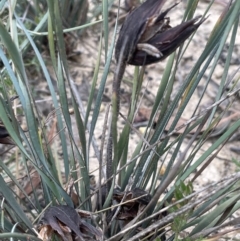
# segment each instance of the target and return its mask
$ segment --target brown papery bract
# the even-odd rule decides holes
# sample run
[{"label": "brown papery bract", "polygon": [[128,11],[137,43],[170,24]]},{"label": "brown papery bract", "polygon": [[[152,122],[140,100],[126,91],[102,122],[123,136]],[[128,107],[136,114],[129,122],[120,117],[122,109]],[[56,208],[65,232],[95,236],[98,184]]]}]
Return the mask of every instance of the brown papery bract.
[{"label": "brown papery bract", "polygon": [[[147,0],[142,5],[130,12],[123,25],[120,31],[118,40],[116,46],[115,55],[117,62],[122,61],[128,64],[140,66],[151,64],[160,61],[168,56],[172,53],[201,25],[205,19],[199,20],[201,16],[195,18],[174,27],[170,27],[170,18],[167,17],[168,12],[178,4],[176,4],[161,13],[161,9],[165,1],[161,0]],[[119,60],[121,53],[121,60]]]}]

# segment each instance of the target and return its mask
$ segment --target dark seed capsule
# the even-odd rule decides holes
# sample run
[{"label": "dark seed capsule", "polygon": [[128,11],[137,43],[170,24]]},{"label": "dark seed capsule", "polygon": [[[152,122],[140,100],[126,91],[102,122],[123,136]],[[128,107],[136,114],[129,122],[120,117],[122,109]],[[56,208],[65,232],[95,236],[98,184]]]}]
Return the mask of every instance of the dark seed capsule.
[{"label": "dark seed capsule", "polygon": [[162,7],[166,0],[147,0],[142,5],[130,12],[121,28],[115,50],[115,56],[118,63],[120,62],[135,65],[148,65],[159,61],[165,58],[173,52],[197,29],[205,19],[198,21],[201,16],[195,18],[172,28],[170,25],[170,18],[167,17],[168,12],[178,4],[175,4],[163,12],[161,12]]}]

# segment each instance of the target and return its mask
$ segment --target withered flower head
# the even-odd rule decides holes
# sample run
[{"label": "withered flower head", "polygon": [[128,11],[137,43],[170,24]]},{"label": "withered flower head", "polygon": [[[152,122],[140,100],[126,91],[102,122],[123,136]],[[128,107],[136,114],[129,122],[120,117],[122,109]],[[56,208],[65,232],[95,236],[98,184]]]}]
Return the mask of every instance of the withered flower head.
[{"label": "withered flower head", "polygon": [[129,64],[138,66],[150,64],[157,62],[165,58],[176,50],[202,23],[205,19],[198,21],[201,16],[199,16],[189,21],[184,22],[177,26],[172,28],[170,25],[170,19],[165,15],[178,4],[175,4],[163,12],[161,12],[162,7],[166,0],[146,0],[142,5],[130,12],[122,26],[120,31],[118,40],[116,44],[115,55],[117,62],[122,61]]}]

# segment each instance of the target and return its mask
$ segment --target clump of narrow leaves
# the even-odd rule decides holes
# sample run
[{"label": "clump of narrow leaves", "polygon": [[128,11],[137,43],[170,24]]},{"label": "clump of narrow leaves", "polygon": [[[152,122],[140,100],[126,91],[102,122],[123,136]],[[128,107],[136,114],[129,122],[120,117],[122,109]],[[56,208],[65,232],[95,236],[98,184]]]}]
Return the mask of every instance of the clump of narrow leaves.
[{"label": "clump of narrow leaves", "polygon": [[[132,157],[128,159],[129,149],[131,145],[129,136],[140,94],[143,71],[135,70],[131,108],[125,127],[119,139],[117,135],[118,110],[115,106],[119,100],[114,102],[112,106],[115,111],[112,116],[113,130],[109,135],[108,144],[113,139],[114,149],[109,145],[111,154],[107,160],[115,169],[104,176],[105,180],[114,180],[113,185],[103,185],[101,191],[97,191],[95,179],[89,173],[92,155],[90,148],[92,142],[101,167],[100,155],[104,153],[104,137],[100,148],[94,138],[96,123],[112,56],[114,41],[106,53],[106,63],[94,109],[93,108],[93,98],[89,98],[87,115],[84,111],[84,106],[75,93],[67,63],[66,53],[71,55],[72,45],[63,47],[66,40],[70,44],[71,33],[64,39],[62,22],[63,16],[59,5],[60,1],[48,1],[49,10],[42,25],[48,25],[48,42],[57,84],[53,86],[52,81],[40,53],[35,45],[36,36],[32,37],[23,25],[23,21],[14,13],[14,21],[8,21],[11,26],[0,24],[0,36],[8,54],[4,54],[0,46],[0,55],[7,71],[1,71],[11,78],[22,105],[22,112],[27,120],[28,132],[27,136],[19,127],[20,133],[13,132],[12,123],[13,118],[9,117],[9,112],[4,104],[0,102],[2,120],[4,124],[0,126],[0,142],[11,135],[20,152],[29,182],[26,186],[19,185],[15,175],[1,162],[1,167],[5,172],[0,174],[1,218],[1,228],[0,239],[9,237],[30,240],[35,234],[32,220],[37,220],[35,213],[28,209],[27,214],[34,214],[30,220],[22,208],[29,195],[33,194],[35,198],[31,206],[37,214],[41,213],[43,207],[52,203],[65,204],[48,208],[43,215],[38,237],[43,240],[54,240],[55,235],[61,240],[67,241],[76,240],[151,240],[176,240],[189,230],[186,240],[196,240],[210,235],[221,228],[226,227],[224,221],[231,217],[234,212],[239,209],[239,173],[230,180],[225,179],[214,191],[211,185],[203,194],[194,192],[191,185],[184,184],[190,174],[194,174],[192,183],[214,158],[220,148],[240,126],[239,119],[230,130],[219,139],[195,161],[195,157],[208,136],[209,128],[204,129],[204,135],[200,137],[197,145],[190,143],[189,151],[193,150],[189,156],[181,152],[180,148],[186,135],[193,132],[195,140],[200,132],[195,132],[196,126],[189,122],[185,125],[186,129],[172,141],[168,139],[173,133],[186,105],[203,76],[214,58],[218,59],[225,41],[222,36],[227,37],[228,32],[234,25],[231,49],[234,42],[234,36],[238,25],[240,6],[238,1],[234,1],[234,6],[223,13],[213,33],[203,54],[189,74],[172,102],[170,98],[176,71],[181,60],[182,50],[175,66],[173,54],[169,59],[162,77],[155,104],[148,120],[151,124],[161,107],[161,114],[157,119],[156,128],[153,135],[141,137]],[[114,80],[120,83],[127,64],[140,66],[158,62],[170,55],[206,20],[199,16],[172,27],[168,14],[177,4],[163,11],[166,0],[146,0],[143,4],[130,12],[120,31],[115,54],[117,62]],[[45,148],[46,135],[44,126],[39,125],[42,120],[33,106],[35,101],[29,85],[22,56],[26,56],[13,41],[9,32],[16,30],[11,22],[17,25],[30,41],[43,70],[52,98],[61,145],[62,159],[55,160],[54,148],[48,143]],[[160,161],[164,161],[167,153],[171,158],[159,184],[157,178],[157,169]],[[100,43],[99,50],[99,59],[93,76],[92,94],[97,83],[102,47]],[[107,26],[109,5],[103,1],[104,32],[108,40]],[[74,112],[78,127],[73,129],[69,112],[69,94],[74,108]],[[11,181],[22,191],[19,195],[9,188],[5,177],[10,177]],[[44,202],[41,207],[36,187],[42,185]],[[189,7],[184,16],[193,16],[190,8],[195,6],[197,1],[188,1]],[[96,193],[98,203],[94,210],[90,195],[92,191]],[[85,22],[87,11],[87,1],[80,11],[86,10],[82,20],[74,21],[75,24]],[[79,131],[80,145],[72,138],[75,130]],[[62,186],[69,177],[73,178],[65,190]],[[46,29],[35,28],[34,32],[46,32]],[[114,85],[113,93],[119,91],[118,85]],[[64,165],[57,168],[55,165],[63,161]],[[64,166],[64,181],[60,180]],[[30,46],[23,45],[21,49],[30,49]],[[70,86],[71,94],[66,90],[65,86]],[[74,1],[76,5],[71,5],[71,9],[78,5],[78,1]],[[69,136],[71,148],[66,140]],[[239,221],[235,219],[228,226]],[[207,159],[207,164],[199,168]],[[101,177],[98,185],[101,189]],[[72,206],[81,208],[81,210],[72,208]],[[212,108],[207,108],[209,115]],[[217,114],[212,111],[212,118]],[[162,134],[167,130],[167,137]],[[93,109],[93,119],[90,113]],[[56,131],[50,131],[52,136]],[[151,182],[151,188],[146,189]],[[28,166],[33,166],[33,171]]]}]

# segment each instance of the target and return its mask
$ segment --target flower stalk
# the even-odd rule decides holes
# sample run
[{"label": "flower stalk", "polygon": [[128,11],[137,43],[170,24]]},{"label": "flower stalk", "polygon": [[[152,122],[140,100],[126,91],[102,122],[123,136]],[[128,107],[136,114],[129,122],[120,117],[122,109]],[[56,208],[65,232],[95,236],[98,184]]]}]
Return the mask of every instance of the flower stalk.
[{"label": "flower stalk", "polygon": [[[110,136],[109,138],[107,150],[107,171],[106,169],[107,179],[111,178],[116,171],[116,168],[120,158],[118,153],[117,142],[118,138],[117,129],[117,122],[119,110],[119,94],[121,82],[127,64],[138,66],[142,66],[152,64],[162,60],[172,53],[202,24],[205,19],[200,20],[201,16],[199,16],[191,20],[182,23],[172,28],[170,24],[170,19],[167,15],[169,11],[173,9],[178,3],[175,4],[164,11],[161,11],[166,0],[146,0],[143,4],[131,11],[126,18],[120,30],[115,49],[115,56],[117,63],[117,67],[115,73],[113,82],[112,105],[112,116]],[[111,180],[107,185],[107,190],[109,191],[112,184]],[[114,156],[112,159],[112,151],[113,150]]]}]

